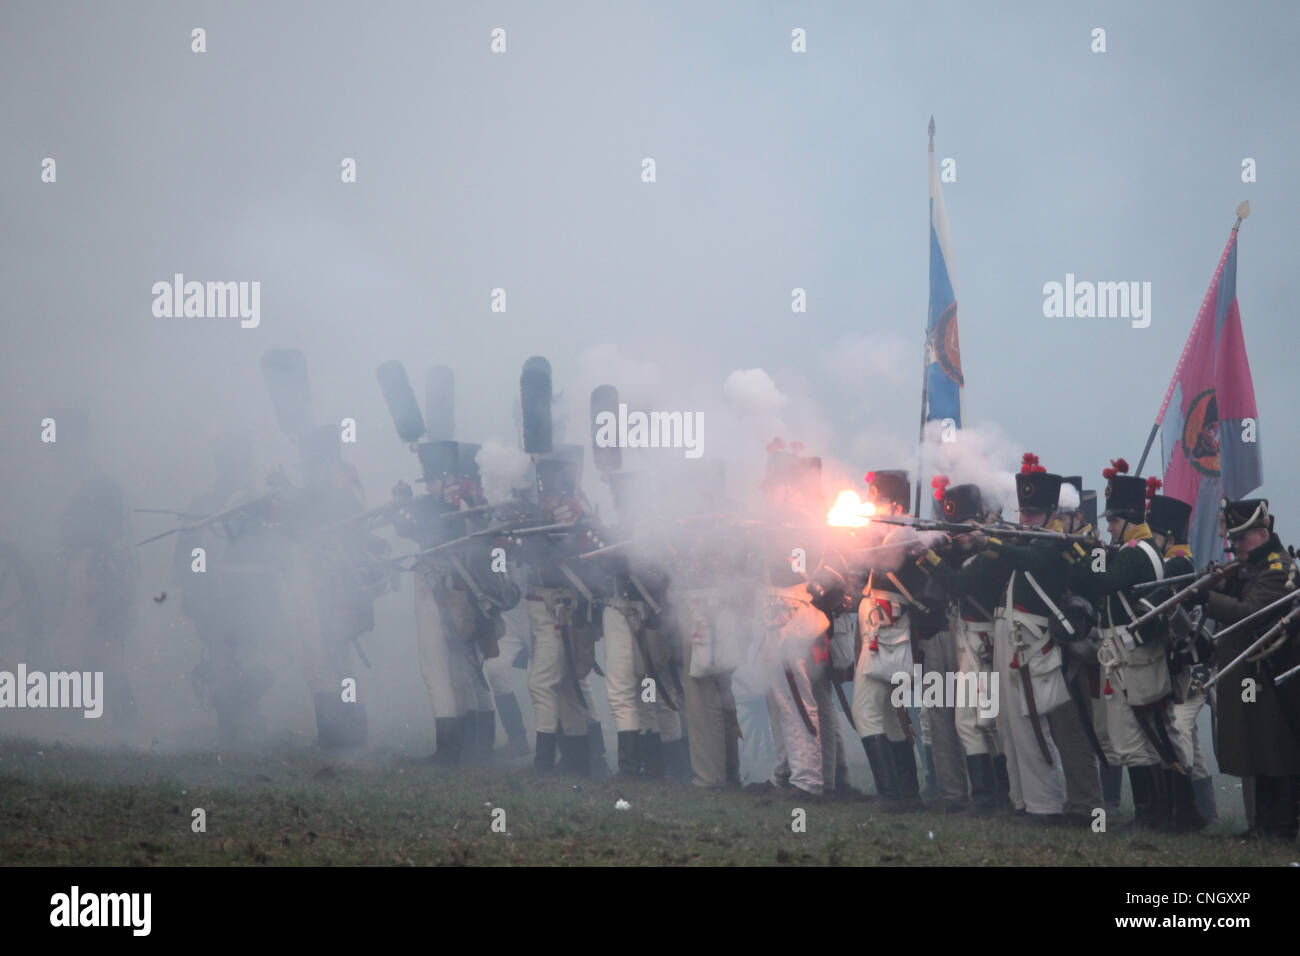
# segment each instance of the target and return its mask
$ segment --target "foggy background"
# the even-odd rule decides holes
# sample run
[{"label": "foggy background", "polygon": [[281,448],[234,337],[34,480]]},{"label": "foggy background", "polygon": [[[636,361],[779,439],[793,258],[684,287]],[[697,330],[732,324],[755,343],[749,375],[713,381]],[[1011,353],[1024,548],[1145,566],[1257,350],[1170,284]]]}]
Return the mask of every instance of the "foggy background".
[{"label": "foggy background", "polygon": [[[846,481],[871,468],[914,467],[928,283],[927,121],[936,116],[936,157],[956,159],[958,181],[945,184],[969,424],[1003,439],[1006,469],[1024,449],[1095,488],[1110,457],[1137,459],[1243,198],[1253,207],[1241,230],[1237,288],[1259,409],[1265,483],[1284,542],[1296,526],[1295,306],[1300,11],[1291,3],[1088,4],[628,3],[325,4],[8,2],[0,10],[3,333],[0,422],[6,492],[0,504],[0,536],[36,557],[50,549],[60,501],[80,468],[40,441],[40,419],[74,407],[89,412],[96,465],[123,483],[130,507],[181,509],[212,482],[212,438],[235,422],[255,432],[258,478],[297,456],[278,431],[257,363],[267,348],[299,348],[307,355],[319,422],[358,421],[358,440],[343,456],[359,469],[369,507],[420,468],[396,437],[374,377],[380,361],[401,359],[421,395],[424,369],[444,363],[457,372],[457,439],[515,442],[511,411],[524,358],[546,355],[570,416],[567,440],[585,440],[589,389],[607,380],[645,408],[705,411],[704,456],[728,458],[731,492],[742,497],[761,479],[763,444],[777,433],[841,463]],[[214,727],[185,682],[200,646],[175,603],[148,600],[170,586],[173,539],[143,547],[130,657],[145,728],[165,744],[202,742]],[[376,633],[363,638],[381,695],[370,694],[371,738],[429,746],[433,720],[415,667],[410,580],[376,604]],[[242,330],[237,319],[153,318],[151,286],[180,272],[190,281],[261,281],[261,327]],[[1152,321],[1043,318],[1043,285],[1070,272],[1079,280],[1152,282]],[[267,699],[268,721],[312,734],[310,695],[288,673]],[[758,385],[741,400],[723,388],[731,372],[763,368],[779,396]],[[133,515],[136,540],[170,526],[164,517]],[[343,157],[357,160],[357,183],[339,182]],[[207,30],[207,53],[190,52],[192,28]],[[42,158],[57,160],[57,183],[40,182]],[[793,28],[807,30],[807,54],[790,52]],[[507,53],[490,52],[492,28],[506,29]],[[1106,29],[1107,53],[1090,52],[1092,28]],[[1241,182],[1242,158],[1257,160],[1258,182]],[[655,158],[657,183],[640,182],[642,158]],[[793,288],[807,290],[807,313],[790,312]],[[507,290],[508,311],[489,311],[494,287]]]}]

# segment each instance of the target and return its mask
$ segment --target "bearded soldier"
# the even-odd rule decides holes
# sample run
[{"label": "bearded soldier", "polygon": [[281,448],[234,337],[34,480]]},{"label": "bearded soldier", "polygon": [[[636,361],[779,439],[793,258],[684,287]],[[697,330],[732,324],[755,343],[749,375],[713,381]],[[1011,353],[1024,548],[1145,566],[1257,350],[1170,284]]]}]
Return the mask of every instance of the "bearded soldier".
[{"label": "bearded soldier", "polygon": [[[948,598],[948,630],[955,638],[957,656],[956,669],[965,681],[967,702],[955,708],[954,721],[964,754],[970,782],[971,811],[982,815],[1009,801],[1009,785],[1006,756],[1001,752],[996,715],[980,711],[979,701],[997,701],[997,689],[992,686],[994,611],[1006,586],[1006,574],[992,551],[980,551],[976,534],[953,535],[950,547],[943,547],[943,554],[929,548],[916,562],[922,571],[932,575]],[[973,483],[943,487],[941,504],[944,521],[955,524],[979,522],[988,517],[979,487]],[[975,700],[968,697],[974,688]]]},{"label": "bearded soldier", "polygon": [[[1201,819],[1190,817],[1173,820],[1174,830],[1189,829],[1215,817],[1213,785],[1200,741],[1197,718],[1206,701],[1203,685],[1208,677],[1214,646],[1200,619],[1203,613],[1178,607],[1168,613],[1170,647],[1169,658],[1175,701],[1171,706],[1178,733],[1177,740],[1181,747],[1180,760],[1190,773],[1194,802]],[[1196,567],[1187,541],[1192,507],[1184,501],[1154,493],[1163,485],[1159,478],[1147,478],[1148,493],[1147,523],[1152,532],[1154,546],[1164,555],[1166,579],[1194,573]],[[1174,592],[1172,585],[1151,590],[1139,603],[1144,613],[1162,602]],[[1171,786],[1182,787],[1182,780],[1171,779]],[[1181,806],[1183,801],[1175,801],[1175,807]]]},{"label": "bearded soldier", "polygon": [[[1296,783],[1300,777],[1300,728],[1297,724],[1293,684],[1274,685],[1273,676],[1300,663],[1300,654],[1294,634],[1286,630],[1228,672],[1224,672],[1216,699],[1216,753],[1221,771],[1235,776],[1255,776],[1253,836],[1294,841],[1300,821]],[[1222,500],[1223,528],[1242,570],[1212,590],[1199,592],[1193,600],[1204,605],[1207,616],[1225,626],[1243,619],[1292,592],[1297,585],[1295,565],[1275,533],[1266,499],[1246,499],[1234,502]],[[1283,611],[1279,610],[1224,636],[1215,647],[1215,663],[1222,669],[1265,634]]]}]

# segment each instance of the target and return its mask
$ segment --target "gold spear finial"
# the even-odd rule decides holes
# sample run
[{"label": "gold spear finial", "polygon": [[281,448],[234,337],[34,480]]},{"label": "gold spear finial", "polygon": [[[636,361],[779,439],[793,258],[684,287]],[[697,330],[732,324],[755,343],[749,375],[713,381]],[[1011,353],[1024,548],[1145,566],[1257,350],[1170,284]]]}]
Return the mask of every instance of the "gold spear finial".
[{"label": "gold spear finial", "polygon": [[1250,205],[1248,200],[1245,200],[1236,207],[1236,213],[1237,219],[1233,229],[1234,233],[1238,230],[1243,220],[1249,216],[1250,212]]}]

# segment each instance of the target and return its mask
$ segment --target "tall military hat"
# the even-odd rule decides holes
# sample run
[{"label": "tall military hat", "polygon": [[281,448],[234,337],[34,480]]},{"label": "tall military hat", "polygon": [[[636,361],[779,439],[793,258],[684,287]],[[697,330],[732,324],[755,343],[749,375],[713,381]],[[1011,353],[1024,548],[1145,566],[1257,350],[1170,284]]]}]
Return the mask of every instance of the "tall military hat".
[{"label": "tall military hat", "polygon": [[1098,516],[1098,495],[1096,489],[1083,489],[1080,494],[1080,510],[1084,515],[1086,523],[1093,528],[1097,528]]},{"label": "tall military hat", "polygon": [[377,367],[377,379],[401,441],[407,444],[417,442],[425,433],[425,423],[403,365],[397,361],[387,361]]},{"label": "tall military hat", "polygon": [[1119,517],[1138,524],[1145,520],[1146,508],[1146,482],[1140,477],[1127,475],[1129,466],[1125,458],[1111,460],[1111,467],[1104,469],[1102,475],[1109,481],[1105,490],[1106,502],[1105,517]]},{"label": "tall military hat", "polygon": [[1187,543],[1192,506],[1179,499],[1156,493],[1161,485],[1160,479],[1152,477],[1148,481],[1149,496],[1146,521],[1152,531],[1166,535],[1178,543]]},{"label": "tall military hat", "polygon": [[984,504],[979,487],[974,484],[961,484],[944,486],[940,500],[944,521],[957,523],[973,520],[981,520],[984,516]]},{"label": "tall military hat", "polygon": [[460,442],[458,449],[456,473],[461,477],[475,483],[481,483],[481,475],[477,460],[477,456],[482,446],[478,443],[470,443]]},{"label": "tall military hat", "polygon": [[903,470],[880,470],[866,473],[865,480],[869,487],[868,500],[874,503],[893,503],[899,505],[904,511],[909,510],[911,490],[908,473]]},{"label": "tall military hat", "polygon": [[520,380],[521,418],[525,453],[532,454],[551,454],[553,433],[552,410],[553,399],[551,369],[546,359],[540,356],[531,356],[524,364]]},{"label": "tall military hat", "polygon": [[1050,513],[1058,507],[1062,476],[1049,473],[1040,463],[1037,455],[1025,452],[1020,471],[1016,476],[1016,488],[1019,510],[1037,510]]},{"label": "tall military hat", "polygon": [[421,481],[428,482],[442,479],[446,474],[457,474],[460,460],[459,443],[451,440],[424,441],[417,445],[417,453],[423,469]]},{"label": "tall military hat", "polygon": [[1234,502],[1224,498],[1221,502],[1224,536],[1232,536],[1257,528],[1263,528],[1271,531],[1273,527],[1273,518],[1268,512],[1268,499],[1244,499]]},{"label": "tall military hat", "polygon": [[580,460],[576,461],[571,458],[556,457],[538,458],[536,465],[539,498],[575,498],[577,494]]}]

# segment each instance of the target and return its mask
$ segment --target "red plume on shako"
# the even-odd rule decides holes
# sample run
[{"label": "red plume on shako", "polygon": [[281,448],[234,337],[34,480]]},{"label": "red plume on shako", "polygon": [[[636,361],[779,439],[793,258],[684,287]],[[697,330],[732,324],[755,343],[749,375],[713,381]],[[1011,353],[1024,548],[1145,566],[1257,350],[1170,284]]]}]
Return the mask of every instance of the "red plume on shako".
[{"label": "red plume on shako", "polygon": [[934,490],[934,499],[942,502],[945,492],[951,481],[950,477],[943,475],[935,475],[931,481],[931,486]]}]

